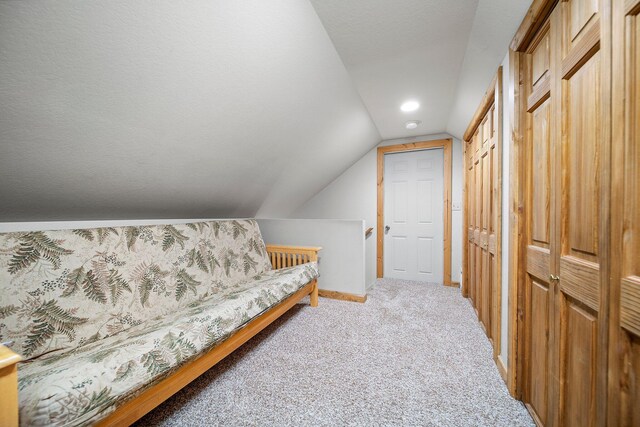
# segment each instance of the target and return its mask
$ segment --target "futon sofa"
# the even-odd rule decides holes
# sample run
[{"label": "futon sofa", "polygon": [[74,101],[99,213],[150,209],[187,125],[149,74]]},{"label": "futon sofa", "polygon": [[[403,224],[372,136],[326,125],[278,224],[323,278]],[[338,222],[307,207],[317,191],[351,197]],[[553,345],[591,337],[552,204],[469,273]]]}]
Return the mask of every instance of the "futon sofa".
[{"label": "futon sofa", "polygon": [[[224,220],[177,225],[162,225],[9,233],[0,234],[0,341],[12,343],[0,347],[0,395],[3,425],[18,423],[10,409],[15,399],[21,425],[45,425],[130,424],[194,379],[269,324],[306,295],[311,295],[311,306],[317,305],[318,249],[265,245],[255,220]],[[15,388],[16,360],[23,359],[17,365],[17,398]]]}]

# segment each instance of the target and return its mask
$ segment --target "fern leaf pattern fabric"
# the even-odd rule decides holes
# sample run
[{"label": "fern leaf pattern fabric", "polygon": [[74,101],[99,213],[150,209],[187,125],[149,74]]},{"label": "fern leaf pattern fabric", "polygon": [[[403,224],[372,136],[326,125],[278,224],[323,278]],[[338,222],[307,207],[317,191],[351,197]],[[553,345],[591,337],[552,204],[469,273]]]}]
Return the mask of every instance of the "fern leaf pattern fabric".
[{"label": "fern leaf pattern fabric", "polygon": [[256,277],[250,282],[230,287],[204,301],[194,303],[180,311],[167,316],[147,321],[126,331],[75,349],[62,355],[37,359],[19,368],[20,421],[23,425],[42,426],[59,425],[70,426],[90,424],[106,416],[126,400],[135,396],[169,375],[185,363],[201,354],[246,324],[249,320],[275,305],[317,276],[316,262],[291,268],[266,272]]},{"label": "fern leaf pattern fabric", "polygon": [[252,220],[234,220],[175,225],[164,225],[0,234],[0,339],[15,341],[14,349],[28,359],[47,353],[68,350],[128,329],[150,319],[169,314],[177,309],[208,297],[271,268],[257,223]]},{"label": "fern leaf pattern fabric", "polygon": [[176,225],[159,225],[16,233],[0,233],[0,341],[15,341],[11,348],[27,359],[19,367],[19,391],[21,423],[32,425],[81,425],[102,418],[124,399],[133,396],[209,348],[259,314],[299,289],[318,275],[316,263],[273,271],[256,220],[225,220]]}]

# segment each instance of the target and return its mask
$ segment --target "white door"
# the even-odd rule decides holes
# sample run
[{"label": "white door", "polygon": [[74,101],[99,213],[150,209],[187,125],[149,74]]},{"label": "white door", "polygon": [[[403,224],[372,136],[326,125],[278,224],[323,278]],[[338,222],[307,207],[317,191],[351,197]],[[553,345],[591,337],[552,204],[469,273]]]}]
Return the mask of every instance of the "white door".
[{"label": "white door", "polygon": [[385,155],[384,188],[384,277],[439,283],[443,283],[444,177],[444,152],[442,148]]}]

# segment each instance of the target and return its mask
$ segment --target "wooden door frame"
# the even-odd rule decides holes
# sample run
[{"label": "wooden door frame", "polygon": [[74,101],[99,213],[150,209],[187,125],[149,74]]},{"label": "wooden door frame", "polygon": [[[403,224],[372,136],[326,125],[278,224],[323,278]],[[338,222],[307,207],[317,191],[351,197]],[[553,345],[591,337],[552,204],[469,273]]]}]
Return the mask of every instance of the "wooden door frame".
[{"label": "wooden door frame", "polygon": [[451,183],[452,177],[452,138],[433,140],[378,147],[377,152],[377,277],[382,279],[384,271],[383,263],[384,257],[384,156],[387,154],[443,148],[444,154],[444,203],[443,207],[444,225],[444,233],[443,240],[444,256],[443,281],[445,286],[459,286],[459,283],[451,281],[451,244],[452,226],[451,215],[452,187]]}]

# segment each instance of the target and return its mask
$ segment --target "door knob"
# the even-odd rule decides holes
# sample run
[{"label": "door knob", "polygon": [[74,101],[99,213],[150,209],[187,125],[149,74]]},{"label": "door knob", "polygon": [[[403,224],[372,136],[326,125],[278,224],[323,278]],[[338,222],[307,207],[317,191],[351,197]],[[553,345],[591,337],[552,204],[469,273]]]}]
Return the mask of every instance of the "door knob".
[{"label": "door knob", "polygon": [[385,234],[389,232],[390,228],[390,226],[386,225],[385,228]]}]

